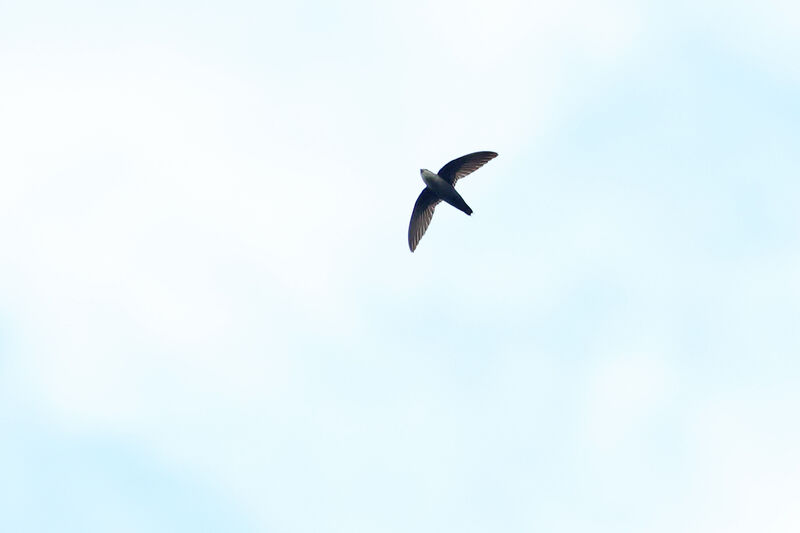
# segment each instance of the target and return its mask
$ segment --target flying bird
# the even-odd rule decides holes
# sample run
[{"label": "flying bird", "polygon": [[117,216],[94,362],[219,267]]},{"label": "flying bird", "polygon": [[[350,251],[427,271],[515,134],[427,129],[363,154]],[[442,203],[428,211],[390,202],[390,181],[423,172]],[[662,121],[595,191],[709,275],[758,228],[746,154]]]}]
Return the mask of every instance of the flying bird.
[{"label": "flying bird", "polygon": [[437,174],[425,169],[420,170],[421,176],[426,186],[419,196],[414,206],[409,226],[408,239],[410,250],[413,252],[430,224],[435,208],[442,200],[471,216],[473,211],[454,188],[457,181],[478,169],[499,154],[489,151],[482,151],[469,154],[453,160],[442,167]]}]

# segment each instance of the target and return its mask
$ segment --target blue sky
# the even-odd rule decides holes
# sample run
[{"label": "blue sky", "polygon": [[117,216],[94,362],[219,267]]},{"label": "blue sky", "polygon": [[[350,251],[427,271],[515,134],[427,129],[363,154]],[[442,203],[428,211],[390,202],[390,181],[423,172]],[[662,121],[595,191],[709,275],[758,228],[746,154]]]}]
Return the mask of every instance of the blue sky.
[{"label": "blue sky", "polygon": [[[230,531],[234,532],[473,531],[798,531],[800,479],[798,408],[800,287],[800,151],[800,10],[792,2],[572,2],[412,2],[188,3],[6,2],[0,6],[0,398],[0,528],[4,531]],[[496,150],[501,156],[458,185],[474,216],[441,206],[415,254],[408,253],[406,233],[412,205],[423,185],[418,172],[474,150]]]}]

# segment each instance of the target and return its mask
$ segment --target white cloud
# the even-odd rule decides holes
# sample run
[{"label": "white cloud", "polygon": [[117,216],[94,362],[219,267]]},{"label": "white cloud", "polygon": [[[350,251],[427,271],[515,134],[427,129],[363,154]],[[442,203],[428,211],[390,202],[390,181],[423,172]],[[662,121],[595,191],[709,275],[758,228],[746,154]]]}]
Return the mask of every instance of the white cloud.
[{"label": "white cloud", "polygon": [[[371,69],[336,57],[331,66],[310,57],[310,65],[283,63],[276,69],[246,73],[168,46],[113,46],[108,51],[63,45],[55,55],[45,46],[7,51],[2,94],[4,120],[0,139],[12,155],[2,163],[8,186],[3,197],[3,238],[11,257],[10,292],[33,314],[29,332],[37,328],[38,371],[45,376],[40,387],[60,411],[100,410],[111,423],[115,397],[134,410],[142,398],[124,383],[140,373],[138,388],[145,388],[150,364],[175,365],[168,375],[178,375],[182,366],[225,351],[245,366],[255,363],[245,346],[260,343],[278,359],[287,349],[285,322],[255,332],[254,315],[269,321],[284,306],[330,336],[358,327],[359,320],[346,295],[359,276],[357,264],[374,253],[369,240],[384,240],[390,213],[405,222],[414,194],[401,198],[400,170],[384,167],[387,156],[397,154],[397,168],[410,168],[407,179],[417,190],[416,167],[428,165],[401,147],[411,134],[416,146],[439,144],[422,151],[439,157],[465,149],[468,129],[488,129],[484,142],[507,144],[553,101],[536,99],[552,90],[559,70],[547,57],[546,47],[583,44],[582,53],[592,53],[610,34],[584,34],[591,19],[572,16],[576,7],[532,7],[518,17],[519,3],[513,2],[484,9],[454,5],[403,9],[407,22],[420,14],[415,34],[404,35],[400,25],[388,24],[389,35],[400,39],[385,46],[405,76],[443,74],[423,80],[399,79],[392,67]],[[465,67],[461,59],[471,56],[478,62],[495,55],[498,63],[468,72],[467,86],[445,80]],[[472,104],[490,107],[477,123],[463,112]],[[397,129],[408,94],[414,122]],[[418,125],[428,118],[443,125],[439,132]],[[397,246],[402,250],[404,223],[398,223]],[[434,88],[435,101],[426,97],[427,87]],[[400,60],[410,49],[414,62]],[[386,112],[384,117],[371,116],[377,108]],[[251,336],[231,343],[230,336]],[[437,100],[450,103],[443,111]]]},{"label": "white cloud", "polygon": [[[679,317],[693,275],[721,281],[698,290],[709,300],[746,281],[751,272],[776,280],[736,296],[715,327],[750,325],[750,301],[762,308],[777,301],[794,310],[778,288],[797,285],[790,269],[724,270],[728,262],[700,267],[683,239],[689,225],[663,221],[670,209],[647,210],[657,199],[651,190],[581,183],[542,185],[538,199],[510,198],[518,213],[498,207],[510,179],[534,179],[517,173],[536,142],[570,113],[561,89],[573,83],[589,86],[640,51],[648,12],[628,2],[509,3],[406,3],[399,7],[354,4],[331,9],[337,27],[308,7],[282,8],[263,29],[258,21],[225,16],[217,29],[213,17],[155,35],[146,45],[127,27],[107,51],[54,39],[25,52],[24,40],[9,42],[0,71],[0,143],[4,148],[0,213],[2,315],[14,317],[14,353],[4,370],[48,421],[79,431],[118,433],[170,463],[186,465],[225,487],[267,523],[300,520],[309,490],[327,519],[346,506],[345,526],[357,522],[364,494],[380,476],[398,481],[399,491],[423,487],[408,505],[420,509],[407,524],[444,520],[430,501],[450,489],[446,509],[459,512],[467,481],[503,479],[493,468],[466,469],[484,453],[500,455],[510,439],[519,460],[539,435],[530,421],[576,415],[589,452],[616,459],[676,397]],[[486,148],[502,152],[489,170],[496,183],[469,181],[463,190],[494,193],[469,222],[477,235],[490,253],[478,258],[467,246],[443,248],[468,221],[442,210],[422,252],[412,256],[404,246],[410,208],[422,185],[416,171],[468,150]],[[753,518],[777,510],[788,525],[795,516],[748,488],[749,480],[792,490],[794,482],[753,450],[773,450],[788,462],[790,449],[764,440],[720,460],[701,474],[714,506],[752,501]],[[564,346],[578,346],[593,371],[577,411],[547,403],[572,375]],[[441,324],[484,343],[467,354],[438,354],[452,343]],[[718,501],[712,493],[723,473],[740,459],[750,465]],[[753,426],[768,434],[775,428],[748,422],[714,431],[708,441],[740,438]],[[737,336],[713,331],[702,338],[716,351]],[[539,231],[536,237],[512,229],[525,215]],[[676,226],[653,245],[651,229]],[[468,370],[496,372],[496,379],[465,376]],[[395,514],[388,493],[379,510]],[[709,527],[727,523],[723,515],[711,515]],[[436,345],[417,349],[415,334]],[[494,225],[480,214],[495,209]],[[482,435],[487,426],[504,438]],[[620,499],[631,493],[619,483]]]},{"label": "white cloud", "polygon": [[586,398],[586,435],[594,445],[601,449],[613,449],[622,446],[631,435],[642,434],[653,419],[662,413],[675,393],[675,379],[666,363],[664,354],[653,353],[652,348],[647,347],[643,350],[632,350],[621,353],[614,353],[600,359],[589,383]]},{"label": "white cloud", "polygon": [[800,470],[797,459],[797,450],[800,445],[800,436],[795,425],[790,422],[794,416],[793,393],[778,384],[769,390],[762,387],[733,389],[723,391],[713,390],[692,417],[690,438],[695,457],[692,498],[696,505],[694,531],[752,531],[757,529],[788,533],[800,527],[800,513],[797,508],[795,495],[800,491]]}]

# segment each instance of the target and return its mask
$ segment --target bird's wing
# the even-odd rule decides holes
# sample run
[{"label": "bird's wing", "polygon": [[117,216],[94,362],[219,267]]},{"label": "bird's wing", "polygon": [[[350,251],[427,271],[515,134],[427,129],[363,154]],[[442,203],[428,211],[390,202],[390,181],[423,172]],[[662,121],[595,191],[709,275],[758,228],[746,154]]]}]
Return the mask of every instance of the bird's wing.
[{"label": "bird's wing", "polygon": [[414,206],[409,226],[408,239],[410,250],[413,252],[430,224],[436,205],[441,201],[431,190],[426,187],[419,196]]},{"label": "bird's wing", "polygon": [[438,175],[450,184],[454,186],[459,179],[464,177],[478,169],[499,154],[489,151],[482,151],[469,154],[450,161],[439,170]]}]

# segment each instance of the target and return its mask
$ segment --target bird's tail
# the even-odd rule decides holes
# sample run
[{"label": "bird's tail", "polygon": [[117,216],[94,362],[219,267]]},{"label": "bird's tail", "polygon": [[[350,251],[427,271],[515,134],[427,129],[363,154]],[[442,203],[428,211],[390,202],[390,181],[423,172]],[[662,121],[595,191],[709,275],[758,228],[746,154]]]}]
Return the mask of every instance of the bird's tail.
[{"label": "bird's tail", "polygon": [[471,215],[473,211],[467,204],[458,192],[453,188],[449,188],[451,189],[439,197],[447,203],[469,215]]},{"label": "bird's tail", "polygon": [[458,209],[462,211],[468,215],[472,215],[473,211],[463,199],[460,195],[455,198],[452,198],[452,201],[447,201],[452,205]]}]

